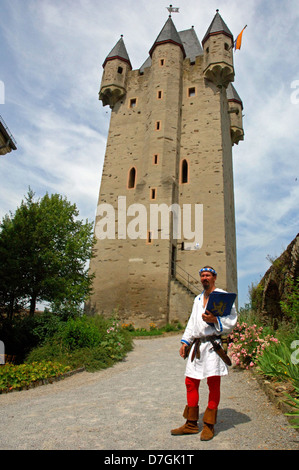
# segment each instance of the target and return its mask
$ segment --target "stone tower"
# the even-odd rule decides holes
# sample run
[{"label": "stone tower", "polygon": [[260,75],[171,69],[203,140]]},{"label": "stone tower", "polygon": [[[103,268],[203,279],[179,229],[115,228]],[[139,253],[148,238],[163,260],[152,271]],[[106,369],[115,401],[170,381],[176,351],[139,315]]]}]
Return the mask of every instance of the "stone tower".
[{"label": "stone tower", "polygon": [[243,104],[231,83],[234,79],[233,52],[233,37],[218,11],[200,44],[194,28],[178,32],[170,16],[149,51],[149,57],[139,69],[133,70],[122,36],[103,63],[104,69],[99,96],[104,106],[109,105],[111,109],[111,118],[100,190],[95,228],[97,240],[95,255],[90,264],[90,269],[94,276],[94,292],[90,302],[97,312],[109,316],[115,308],[124,322],[134,322],[136,327],[148,326],[151,321],[158,325],[179,320],[183,322],[188,318],[194,297],[200,288],[198,269],[206,264],[214,266],[218,273],[217,285],[229,291],[237,292],[235,221],[232,160],[232,146],[243,139],[242,114]]}]

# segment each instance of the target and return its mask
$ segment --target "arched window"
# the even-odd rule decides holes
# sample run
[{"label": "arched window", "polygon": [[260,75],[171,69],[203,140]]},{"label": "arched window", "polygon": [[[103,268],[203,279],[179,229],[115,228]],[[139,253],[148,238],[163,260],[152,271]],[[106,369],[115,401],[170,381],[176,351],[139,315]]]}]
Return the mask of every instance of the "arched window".
[{"label": "arched window", "polygon": [[188,172],[189,174],[188,167],[188,163],[186,159],[183,159],[181,163],[181,174],[180,183],[188,183]]},{"label": "arched window", "polygon": [[136,184],[136,169],[137,168],[133,167],[129,170],[128,179],[128,189],[130,189],[135,188]]}]

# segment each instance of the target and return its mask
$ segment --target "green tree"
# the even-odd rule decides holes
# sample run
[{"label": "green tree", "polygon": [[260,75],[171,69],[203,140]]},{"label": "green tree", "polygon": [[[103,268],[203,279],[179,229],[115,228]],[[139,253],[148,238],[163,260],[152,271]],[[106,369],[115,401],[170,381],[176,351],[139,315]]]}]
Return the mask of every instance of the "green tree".
[{"label": "green tree", "polygon": [[0,228],[1,229],[0,242],[0,309],[6,313],[9,319],[11,319],[13,315],[22,305],[21,299],[23,295],[22,286],[22,278],[20,277],[19,264],[19,260],[11,254],[17,251],[18,238],[16,233],[15,226],[10,216],[6,215],[2,221]]},{"label": "green tree", "polygon": [[79,213],[75,204],[71,204],[67,199],[58,194],[46,195],[38,201],[34,201],[34,193],[29,189],[27,196],[13,216],[7,216],[2,220],[0,236],[0,258],[2,262],[0,268],[0,282],[3,281],[14,302],[18,299],[28,299],[30,306],[30,314],[33,315],[35,310],[37,301],[55,302],[56,304],[69,302],[75,305],[82,303],[90,294],[92,279],[87,270],[87,262],[91,258],[94,242],[92,224],[78,220]]}]

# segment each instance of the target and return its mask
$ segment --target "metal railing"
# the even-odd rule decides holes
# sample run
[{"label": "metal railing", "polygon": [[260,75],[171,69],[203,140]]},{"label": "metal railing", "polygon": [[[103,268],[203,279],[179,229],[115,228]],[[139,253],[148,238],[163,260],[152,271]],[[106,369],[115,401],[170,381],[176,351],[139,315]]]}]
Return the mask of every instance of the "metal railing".
[{"label": "metal railing", "polygon": [[203,289],[202,288],[199,284],[199,281],[193,276],[181,267],[174,261],[173,260],[171,268],[172,266],[171,274],[172,272],[172,278],[173,278],[179,282],[191,292],[192,294],[197,295],[201,293]]}]

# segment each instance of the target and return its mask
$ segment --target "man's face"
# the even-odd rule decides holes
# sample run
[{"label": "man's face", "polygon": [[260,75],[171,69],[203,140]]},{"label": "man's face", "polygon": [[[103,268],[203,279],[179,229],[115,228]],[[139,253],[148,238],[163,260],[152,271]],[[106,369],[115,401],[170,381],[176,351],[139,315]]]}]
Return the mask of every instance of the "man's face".
[{"label": "man's face", "polygon": [[200,275],[200,279],[203,287],[205,290],[208,290],[215,285],[216,277],[211,272],[207,271],[203,271]]}]

